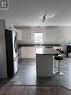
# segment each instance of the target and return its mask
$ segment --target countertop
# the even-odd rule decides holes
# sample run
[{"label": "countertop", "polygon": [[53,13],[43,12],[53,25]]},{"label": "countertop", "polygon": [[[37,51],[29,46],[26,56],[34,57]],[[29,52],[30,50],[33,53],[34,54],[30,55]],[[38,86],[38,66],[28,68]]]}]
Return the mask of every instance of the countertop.
[{"label": "countertop", "polygon": [[60,53],[56,50],[52,48],[37,48],[36,50],[36,54],[49,55],[55,55]]},{"label": "countertop", "polygon": [[18,41],[18,46],[22,47],[25,46],[62,46],[60,44],[56,43],[49,43],[45,42],[41,43],[30,42]]}]

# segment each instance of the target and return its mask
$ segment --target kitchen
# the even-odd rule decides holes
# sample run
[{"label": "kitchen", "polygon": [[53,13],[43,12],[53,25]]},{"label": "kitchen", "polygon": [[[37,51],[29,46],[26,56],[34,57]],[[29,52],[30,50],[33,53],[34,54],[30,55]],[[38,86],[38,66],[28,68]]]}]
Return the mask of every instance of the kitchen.
[{"label": "kitchen", "polygon": [[[24,41],[22,42],[23,41],[19,41],[19,46],[21,46],[21,57],[23,58],[27,57],[25,58],[36,58],[35,53],[36,55],[37,50],[38,52],[42,52],[41,49],[44,48],[52,48],[52,47],[57,49],[58,48],[63,49],[61,50],[66,51],[66,46],[69,38],[70,33],[69,29],[70,31],[70,27],[65,26],[67,27],[61,26],[58,27],[54,26],[50,26],[46,27],[38,27],[40,28],[36,27],[27,27],[20,29],[20,26],[19,29],[18,34],[19,32],[19,35],[21,34],[20,33],[22,33],[21,38],[23,39],[24,36]],[[43,38],[43,42],[35,42],[35,33],[39,33],[37,34],[42,33],[43,35],[44,36],[40,38]],[[30,31],[30,32],[29,36],[27,32],[25,34],[25,31]],[[65,57],[66,57],[66,54],[62,55]],[[51,84],[58,84],[55,82],[53,83]],[[26,52],[26,54],[25,55],[22,53]],[[20,36],[19,36],[18,39],[20,39]],[[66,72],[64,71],[62,70],[62,72]],[[59,77],[63,77],[65,76],[61,76]],[[40,48],[40,50],[37,49]],[[36,30],[38,31],[35,31]],[[20,32],[19,31],[22,31]],[[25,40],[26,39],[28,40]]]},{"label": "kitchen", "polygon": [[[53,58],[55,54],[59,54],[59,52],[57,51],[53,52],[55,51],[51,49],[55,48],[57,49],[59,48],[63,50],[65,50],[66,44],[64,44],[65,38],[63,40],[62,36],[63,35],[62,32],[63,32],[65,36],[67,34],[65,34],[66,32],[62,30],[65,30],[70,33],[70,31],[68,31],[71,27],[64,27],[60,26],[60,27],[53,26],[50,26],[46,27],[21,27],[22,28],[15,27],[15,29],[13,29],[17,32],[18,46],[18,50],[19,48],[18,54],[20,51],[19,60],[19,68],[18,73],[14,76],[16,77],[11,78],[13,79],[7,82],[6,80],[7,84],[8,85],[12,85],[10,84],[15,85],[38,85],[38,84],[40,85],[38,81],[37,83],[37,68],[36,64],[38,63],[36,59],[37,54],[42,52],[42,49],[49,49],[49,51],[48,50],[47,55],[48,53],[50,51],[52,55],[52,56],[51,58],[50,56],[50,61],[52,57],[52,61],[51,64],[47,59],[46,63],[44,59],[45,64],[49,63],[51,67],[49,70],[47,68],[48,73],[50,71],[51,71],[53,75],[53,67],[54,59],[55,58]],[[52,80],[51,84],[56,85],[54,84],[59,85],[63,82],[60,79],[60,77],[62,77],[66,76],[64,73],[64,76],[58,76],[59,78],[56,82],[56,78],[57,79],[56,77],[54,81],[53,77],[54,78],[52,74],[51,76],[50,73],[47,74],[47,77],[49,77],[49,74],[50,76],[50,78],[48,78],[46,79],[49,80],[51,78],[52,78]],[[42,34],[40,38],[39,35],[37,36],[34,35],[37,34]],[[46,66],[49,68],[47,65],[44,67],[44,66],[43,64],[43,69],[42,71],[44,71],[44,69]],[[61,81],[60,84],[56,83],[57,81]],[[64,57],[66,57],[66,54],[63,54]],[[60,42],[59,38],[62,38],[62,39]],[[58,68],[55,69],[57,69],[56,71],[57,73]],[[65,86],[67,85],[61,84],[64,86]],[[55,74],[54,74],[55,77],[57,75]],[[62,72],[66,72],[64,71],[62,70]],[[56,65],[58,62],[57,60]],[[61,69],[64,68],[63,66]],[[58,30],[62,29],[61,30],[61,31]],[[45,79],[46,78],[42,79],[45,80]],[[55,39],[58,38],[57,40]],[[63,77],[62,80],[64,79]],[[67,81],[66,79],[65,82]],[[49,84],[50,86],[50,81]],[[32,72],[32,76],[31,74]],[[53,35],[54,34],[56,35]],[[67,40],[68,42],[68,39]],[[48,58],[49,60],[49,57]]]},{"label": "kitchen", "polygon": [[[63,11],[65,10],[64,7],[62,7],[60,8],[59,4],[62,6],[66,6],[64,5],[63,1],[60,3],[56,2],[56,5],[55,3],[48,0],[49,4],[46,4],[46,3],[42,1],[41,3],[43,3],[40,5],[47,5],[43,8],[39,7],[40,3],[40,1],[39,1],[35,3],[31,0],[33,4],[32,7],[33,7],[34,4],[34,8],[32,8],[31,7],[31,2],[29,2],[29,6],[25,13],[26,6],[25,5],[23,6],[24,1],[22,1],[21,5],[20,2],[19,0],[18,0],[18,4],[16,6],[16,0],[14,1],[10,1],[11,7],[10,5],[9,10],[0,10],[0,15],[1,19],[5,20],[5,22],[3,28],[3,32],[5,28],[6,28],[13,31],[13,30],[17,32],[17,36],[18,54],[18,62],[19,66],[18,70],[16,74],[12,79],[8,80],[2,79],[4,80],[3,82],[1,81],[2,84],[10,85],[14,86],[13,85],[38,86],[44,87],[45,85],[46,87],[51,85],[54,86],[59,86],[61,85],[66,88],[71,89],[71,84],[70,77],[71,79],[70,72],[71,68],[70,70],[71,64],[70,66],[71,58],[70,51],[68,55],[66,54],[67,52],[67,46],[71,44],[71,30],[70,21],[69,17],[71,17],[69,14],[67,17],[67,13],[62,14]],[[40,65],[41,65],[42,61],[41,64],[40,61],[37,61],[38,52],[42,52],[43,51],[49,51],[53,54],[48,53],[42,54],[43,55],[47,54],[46,55],[46,62],[44,56],[44,63],[47,64],[47,62],[50,64],[51,61],[51,70],[49,68],[47,65],[44,66],[43,64],[42,68],[43,67],[42,71],[51,71],[53,73],[53,69],[54,65],[57,72],[58,68],[59,60],[55,60],[54,57],[56,55],[61,54],[61,55],[63,58],[63,60],[60,60],[60,71],[63,72],[63,75],[57,75],[56,71],[50,78],[47,73],[47,75],[46,77],[42,77],[39,79],[37,79],[37,72],[40,71],[37,67],[37,63],[40,63]],[[0,44],[0,47],[2,50],[0,52],[0,57],[3,51],[4,54],[5,50],[4,46],[3,45],[3,49],[2,48]],[[58,11],[56,6],[57,4],[60,11]],[[52,4],[53,6],[51,9],[50,6],[48,6]],[[0,60],[0,62],[0,68],[2,65]],[[28,4],[25,0],[27,7],[28,5]],[[58,52],[60,51],[64,52],[62,53]],[[2,57],[0,59],[1,60],[4,58]],[[54,49],[56,51],[53,53]],[[63,17],[66,15],[66,18]],[[66,7],[68,10],[69,8],[68,6],[68,8]],[[49,59],[49,55],[51,56]],[[48,60],[50,59],[50,63]],[[47,66],[48,68],[45,68]],[[35,6],[37,5],[38,7]],[[17,13],[14,12],[16,11]],[[4,69],[4,71],[3,74],[5,71]],[[20,5],[19,7],[19,3]],[[62,10],[60,9],[62,8]],[[36,8],[36,12],[35,10]],[[64,18],[64,22],[63,20]],[[0,29],[2,29],[1,27]],[[2,44],[4,45],[6,44]],[[52,61],[51,59],[52,57]],[[49,73],[50,76],[50,72]],[[61,17],[63,18],[60,18]],[[51,50],[48,50],[49,49]]]},{"label": "kitchen", "polygon": [[[23,60],[27,59],[26,60],[32,59],[35,60],[36,63],[36,52],[40,52],[42,48],[54,48],[52,47],[60,48],[64,50],[66,46],[66,44],[64,44],[65,38],[63,39],[64,36],[62,37],[63,34],[62,33],[63,31],[65,36],[66,34],[65,35],[66,32],[62,30],[65,30],[70,33],[70,31],[67,31],[71,28],[69,27],[64,27],[60,26],[60,27],[53,26],[49,26],[47,27],[25,27],[19,28],[21,27],[14,27],[16,28],[15,31],[17,32],[18,46],[20,49],[20,54],[19,63],[22,59]],[[43,35],[39,35],[42,37],[36,36],[34,35],[37,34],[41,34]],[[62,40],[61,41],[58,39],[62,38]],[[17,82],[20,84],[21,84],[21,82]],[[61,32],[60,34],[60,30],[61,28]],[[56,39],[57,37],[57,41]],[[65,54],[64,56],[66,56]],[[68,42],[68,39],[67,40]]]}]

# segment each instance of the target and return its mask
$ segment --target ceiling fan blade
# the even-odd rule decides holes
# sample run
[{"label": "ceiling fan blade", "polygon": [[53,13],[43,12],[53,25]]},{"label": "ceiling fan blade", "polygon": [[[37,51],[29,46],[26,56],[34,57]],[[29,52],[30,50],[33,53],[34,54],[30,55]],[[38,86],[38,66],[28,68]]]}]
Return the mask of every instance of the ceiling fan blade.
[{"label": "ceiling fan blade", "polygon": [[43,22],[44,22],[49,19],[54,17],[56,15],[54,14],[47,14],[47,12],[45,12],[41,19],[42,21]]},{"label": "ceiling fan blade", "polygon": [[43,22],[47,19],[45,18],[47,17],[43,16],[42,21]]},{"label": "ceiling fan blade", "polygon": [[47,14],[47,12],[45,12],[42,18],[42,22],[45,22]]},{"label": "ceiling fan blade", "polygon": [[50,15],[48,15],[46,16],[46,20],[48,20],[54,17],[56,15],[54,14]]}]

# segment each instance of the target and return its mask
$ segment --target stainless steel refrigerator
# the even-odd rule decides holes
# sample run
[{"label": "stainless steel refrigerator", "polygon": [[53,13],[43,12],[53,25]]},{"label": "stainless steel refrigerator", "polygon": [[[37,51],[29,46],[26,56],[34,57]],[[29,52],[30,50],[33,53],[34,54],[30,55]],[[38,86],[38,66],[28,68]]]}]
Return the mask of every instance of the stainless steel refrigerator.
[{"label": "stainless steel refrigerator", "polygon": [[11,78],[12,77],[17,73],[18,69],[18,50],[17,37],[17,33],[14,31],[5,29],[5,37],[6,51],[6,55],[7,69],[7,78]]}]

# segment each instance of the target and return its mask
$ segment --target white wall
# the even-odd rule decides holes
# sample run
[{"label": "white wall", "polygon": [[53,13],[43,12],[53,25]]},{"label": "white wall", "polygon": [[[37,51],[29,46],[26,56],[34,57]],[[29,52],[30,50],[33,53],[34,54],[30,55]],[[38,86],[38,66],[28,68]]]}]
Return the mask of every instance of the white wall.
[{"label": "white wall", "polygon": [[64,40],[67,44],[69,40],[70,42],[71,40],[71,27],[70,26],[68,27],[63,27],[61,28],[63,35]]},{"label": "white wall", "polygon": [[5,21],[0,19],[0,78],[7,78],[7,69],[6,56],[6,52],[5,39]]}]

